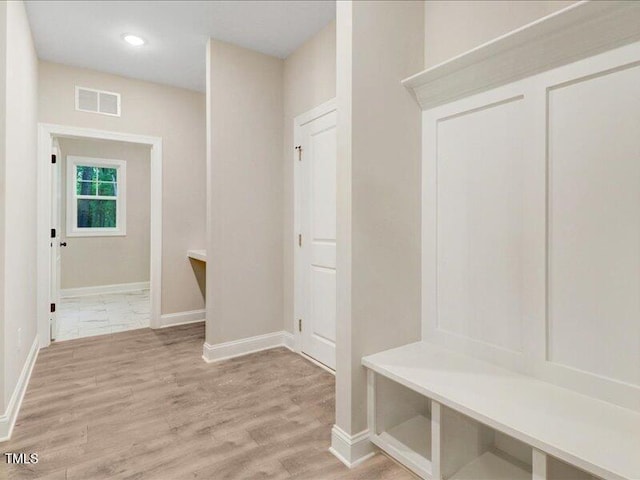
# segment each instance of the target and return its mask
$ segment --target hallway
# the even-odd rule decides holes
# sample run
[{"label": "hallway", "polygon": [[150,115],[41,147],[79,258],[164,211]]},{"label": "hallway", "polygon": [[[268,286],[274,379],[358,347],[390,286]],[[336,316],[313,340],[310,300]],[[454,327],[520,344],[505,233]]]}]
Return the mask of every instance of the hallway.
[{"label": "hallway", "polygon": [[201,323],[158,330],[143,329],[58,343],[40,352],[12,438],[5,446],[5,451],[39,453],[39,462],[34,465],[0,465],[0,478],[23,479],[43,478],[54,479],[142,478],[157,479],[199,478],[212,479],[236,478],[409,479],[413,476],[383,455],[377,455],[363,465],[350,471],[329,452],[331,426],[334,422],[334,377],[285,349],[270,350],[216,364],[205,364],[200,355],[205,330]]}]

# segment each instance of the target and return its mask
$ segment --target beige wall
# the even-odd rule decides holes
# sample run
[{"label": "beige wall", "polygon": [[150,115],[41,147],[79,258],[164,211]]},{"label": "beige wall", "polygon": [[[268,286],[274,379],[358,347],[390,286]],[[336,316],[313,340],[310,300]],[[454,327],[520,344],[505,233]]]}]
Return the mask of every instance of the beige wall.
[{"label": "beige wall", "polygon": [[[185,255],[187,250],[205,247],[206,149],[205,96],[200,93],[83,69],[45,62],[40,62],[39,121],[58,124],[163,137],[163,163],[162,314],[202,309],[204,300],[194,268]],[[113,117],[75,111],[73,88],[77,85],[122,93],[122,117]]]},{"label": "beige wall", "polygon": [[4,174],[0,179],[2,217],[2,227],[4,267],[0,281],[4,297],[2,317],[3,369],[4,386],[2,398],[2,412],[8,404],[37,333],[36,310],[36,209],[36,170],[38,63],[23,2],[2,2],[0,8],[3,12],[2,18],[0,48],[4,49],[5,61],[1,65],[4,87],[3,92],[4,120],[2,159]]},{"label": "beige wall", "polygon": [[366,375],[360,359],[365,355],[420,340],[420,300],[421,111],[410,93],[400,84],[400,80],[422,69],[424,30],[423,2],[383,1],[338,2],[337,14],[338,194],[338,336],[336,380],[336,424],[350,435],[366,429]]},{"label": "beige wall", "polygon": [[[62,159],[61,164],[62,185],[61,238],[68,245],[61,249],[61,289],[150,281],[150,147],[146,145],[120,142],[80,139],[61,138],[59,141]],[[66,237],[67,203],[67,163],[66,159],[68,155],[96,158],[126,160],[126,236],[82,237]]]},{"label": "beige wall", "polygon": [[283,239],[282,235],[283,202],[282,198],[283,104],[283,60],[212,39],[208,44],[207,63],[208,152],[207,289],[207,320],[206,343],[214,344],[282,330],[283,322]]},{"label": "beige wall", "polygon": [[431,67],[527,24],[576,2],[563,0],[508,1],[498,0],[491,1],[471,0],[443,1],[425,0],[425,41],[424,58],[425,68]]},{"label": "beige wall", "polygon": [[283,162],[284,172],[283,197],[284,219],[284,328],[289,331],[293,331],[293,288],[294,284],[293,269],[293,250],[295,242],[295,233],[293,229],[293,161],[294,157],[293,132],[293,123],[295,117],[335,97],[336,87],[336,40],[335,21],[332,22],[306,42],[287,58],[284,63],[284,145]]}]

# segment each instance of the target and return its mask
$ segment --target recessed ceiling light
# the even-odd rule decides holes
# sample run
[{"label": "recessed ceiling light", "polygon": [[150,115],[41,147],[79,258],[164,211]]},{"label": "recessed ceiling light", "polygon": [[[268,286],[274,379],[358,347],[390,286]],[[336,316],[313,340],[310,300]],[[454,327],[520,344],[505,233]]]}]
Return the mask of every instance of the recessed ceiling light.
[{"label": "recessed ceiling light", "polygon": [[136,46],[141,46],[145,44],[146,42],[144,39],[138,36],[130,34],[124,34],[122,38],[125,41],[131,45]]}]

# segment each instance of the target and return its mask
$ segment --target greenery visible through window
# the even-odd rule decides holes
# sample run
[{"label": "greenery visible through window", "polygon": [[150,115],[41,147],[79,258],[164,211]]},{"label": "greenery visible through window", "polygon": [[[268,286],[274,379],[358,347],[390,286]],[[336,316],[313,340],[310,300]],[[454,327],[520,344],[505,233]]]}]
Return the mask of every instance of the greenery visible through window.
[{"label": "greenery visible through window", "polygon": [[117,169],[82,165],[76,165],[77,228],[115,228],[117,212]]},{"label": "greenery visible through window", "polygon": [[67,236],[85,236],[124,235],[126,218],[125,188],[126,182],[126,162],[119,160],[101,159],[67,156],[68,188]]}]

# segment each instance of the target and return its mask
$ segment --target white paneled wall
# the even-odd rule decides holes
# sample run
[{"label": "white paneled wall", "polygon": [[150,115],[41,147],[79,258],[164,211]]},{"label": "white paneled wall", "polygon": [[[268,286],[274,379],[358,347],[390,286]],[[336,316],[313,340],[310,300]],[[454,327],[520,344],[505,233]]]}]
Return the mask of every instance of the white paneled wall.
[{"label": "white paneled wall", "polygon": [[640,43],[636,43],[496,89],[424,111],[423,124],[423,338],[435,342],[639,411],[640,407],[640,181]]},{"label": "white paneled wall", "polygon": [[549,239],[549,260],[548,361],[640,386],[640,66],[635,65],[601,73],[550,89],[548,95]]},{"label": "white paneled wall", "polygon": [[523,148],[525,134],[523,96],[440,119],[436,125],[437,165],[437,263],[438,279],[436,320],[439,329],[475,340],[518,352],[522,351],[523,277],[523,259],[526,254],[522,244],[524,161]]}]

